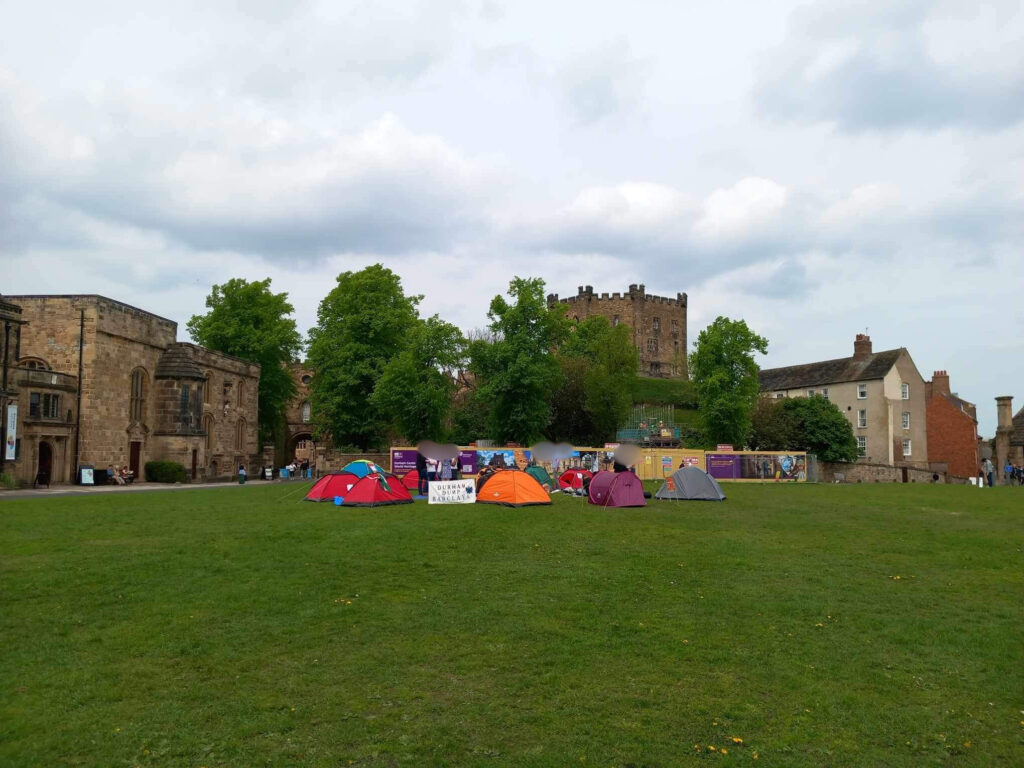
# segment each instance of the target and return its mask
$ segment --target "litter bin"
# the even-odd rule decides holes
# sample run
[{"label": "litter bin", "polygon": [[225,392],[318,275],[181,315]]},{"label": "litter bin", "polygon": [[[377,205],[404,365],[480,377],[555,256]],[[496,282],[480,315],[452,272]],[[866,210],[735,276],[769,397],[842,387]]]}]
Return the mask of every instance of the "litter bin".
[{"label": "litter bin", "polygon": [[284,467],[280,469],[280,477],[283,479],[290,479],[290,473],[288,468]]}]

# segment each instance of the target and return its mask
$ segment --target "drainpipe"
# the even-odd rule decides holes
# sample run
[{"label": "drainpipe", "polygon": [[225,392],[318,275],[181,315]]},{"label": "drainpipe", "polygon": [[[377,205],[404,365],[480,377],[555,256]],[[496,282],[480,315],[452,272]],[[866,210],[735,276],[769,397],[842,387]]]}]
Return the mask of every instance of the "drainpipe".
[{"label": "drainpipe", "polygon": [[83,378],[84,318],[84,309],[80,311],[80,328],[78,370],[78,387],[77,396],[76,419],[75,448],[74,452],[75,464],[73,482],[79,479],[80,442],[81,404],[82,400]]}]

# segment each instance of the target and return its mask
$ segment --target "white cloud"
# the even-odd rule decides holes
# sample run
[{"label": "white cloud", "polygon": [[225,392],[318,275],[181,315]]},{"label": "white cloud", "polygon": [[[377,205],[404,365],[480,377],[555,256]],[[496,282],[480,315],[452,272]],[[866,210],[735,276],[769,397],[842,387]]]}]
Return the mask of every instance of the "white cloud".
[{"label": "white cloud", "polygon": [[787,201],[787,189],[771,179],[755,178],[744,178],[730,188],[718,189],[711,193],[702,205],[700,218],[694,223],[694,231],[697,236],[706,240],[729,239],[738,239],[751,234],[776,220],[783,210]]}]

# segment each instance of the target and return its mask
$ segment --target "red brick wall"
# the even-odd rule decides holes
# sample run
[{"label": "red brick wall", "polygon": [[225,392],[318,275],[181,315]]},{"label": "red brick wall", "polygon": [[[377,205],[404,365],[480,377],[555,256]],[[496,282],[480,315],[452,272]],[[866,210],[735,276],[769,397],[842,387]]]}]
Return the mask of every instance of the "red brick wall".
[{"label": "red brick wall", "polygon": [[977,475],[979,460],[978,456],[976,424],[973,419],[958,408],[950,400],[938,395],[928,400],[926,407],[928,458],[929,462],[942,462],[947,464],[949,474],[961,477],[972,477]]}]

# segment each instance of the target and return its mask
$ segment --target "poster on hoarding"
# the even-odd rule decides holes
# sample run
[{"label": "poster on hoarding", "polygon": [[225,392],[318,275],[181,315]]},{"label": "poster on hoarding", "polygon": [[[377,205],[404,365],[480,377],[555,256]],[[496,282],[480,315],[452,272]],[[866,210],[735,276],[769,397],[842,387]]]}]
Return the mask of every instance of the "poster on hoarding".
[{"label": "poster on hoarding", "polygon": [[416,449],[392,449],[391,454],[391,472],[400,477],[404,475],[408,472],[416,469],[416,458],[418,453]]},{"label": "poster on hoarding", "polygon": [[475,503],[476,499],[475,481],[471,479],[448,481],[437,481],[429,483],[428,492],[428,504],[470,504]]},{"label": "poster on hoarding", "polygon": [[4,456],[6,460],[14,461],[16,457],[18,413],[18,408],[17,404],[9,404],[7,408],[7,425]]}]

